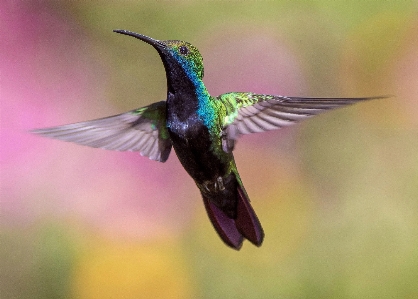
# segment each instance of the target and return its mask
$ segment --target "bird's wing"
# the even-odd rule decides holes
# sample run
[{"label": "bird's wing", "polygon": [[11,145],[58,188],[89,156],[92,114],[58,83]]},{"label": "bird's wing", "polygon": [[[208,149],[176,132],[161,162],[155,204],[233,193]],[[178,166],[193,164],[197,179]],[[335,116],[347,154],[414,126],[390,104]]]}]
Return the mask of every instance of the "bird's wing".
[{"label": "bird's wing", "polygon": [[164,162],[168,159],[172,145],[166,126],[166,101],[160,101],[152,104],[148,106],[117,115],[99,119],[60,126],[49,128],[37,129],[30,132],[48,137],[98,148],[123,151],[138,151],[141,155],[146,156],[153,160]]},{"label": "bird's wing", "polygon": [[227,93],[217,97],[223,104],[223,118],[224,135],[227,139],[223,141],[223,149],[228,152],[232,150],[234,145],[234,141],[241,135],[272,130],[291,125],[302,120],[313,116],[328,110],[334,109],[359,102],[384,97],[346,98],[314,98],[292,97],[246,93]]}]

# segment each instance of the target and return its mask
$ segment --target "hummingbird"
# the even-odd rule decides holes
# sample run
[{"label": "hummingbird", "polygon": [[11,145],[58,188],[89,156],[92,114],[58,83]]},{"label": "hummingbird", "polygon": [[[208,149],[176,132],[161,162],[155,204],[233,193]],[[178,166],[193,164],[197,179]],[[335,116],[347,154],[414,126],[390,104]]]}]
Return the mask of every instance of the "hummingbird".
[{"label": "hummingbird", "polygon": [[161,59],[165,69],[167,84],[167,95],[166,99],[132,111],[108,117],[54,127],[33,130],[32,132],[48,137],[97,148],[124,151],[136,151],[152,160],[163,162],[167,160],[173,147],[181,164],[194,181],[200,192],[209,218],[219,236],[225,244],[237,250],[241,249],[244,239],[260,247],[264,238],[264,231],[256,214],[253,209],[237,169],[233,154],[236,140],[242,135],[278,129],[288,126],[325,111],[380,97],[346,98],[315,98],[293,97],[245,92],[230,92],[215,97],[210,95],[203,82],[204,72],[203,59],[197,48],[187,42],[178,40],[159,40],[134,32],[119,29],[114,32],[136,38],[154,47]]}]

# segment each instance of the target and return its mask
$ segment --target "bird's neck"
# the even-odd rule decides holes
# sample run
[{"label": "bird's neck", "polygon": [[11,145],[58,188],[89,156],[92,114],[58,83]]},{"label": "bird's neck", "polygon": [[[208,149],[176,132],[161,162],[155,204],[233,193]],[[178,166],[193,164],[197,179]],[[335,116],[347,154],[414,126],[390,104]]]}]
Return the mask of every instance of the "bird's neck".
[{"label": "bird's neck", "polygon": [[197,74],[186,68],[180,67],[175,67],[166,72],[167,76],[168,92],[167,103],[170,113],[176,114],[180,119],[185,120],[190,117],[198,116],[206,125],[210,125],[213,121],[214,112],[211,108],[211,103],[210,96],[201,78],[199,78]]},{"label": "bird's neck", "polygon": [[191,80],[188,78],[184,78],[180,80],[176,79],[168,82],[168,90],[167,105],[170,112],[175,114],[180,121],[185,121],[189,118],[193,118],[197,117],[202,119],[202,121],[206,124],[205,118],[207,107],[210,106],[210,96],[202,80]]},{"label": "bird's neck", "polygon": [[160,53],[166,72],[168,92],[167,101],[168,115],[171,115],[181,122],[187,122],[188,119],[198,119],[209,128],[215,125],[216,119],[216,111],[212,100],[202,80],[202,75],[197,73],[190,64],[186,63],[182,60],[171,56],[165,56]]}]

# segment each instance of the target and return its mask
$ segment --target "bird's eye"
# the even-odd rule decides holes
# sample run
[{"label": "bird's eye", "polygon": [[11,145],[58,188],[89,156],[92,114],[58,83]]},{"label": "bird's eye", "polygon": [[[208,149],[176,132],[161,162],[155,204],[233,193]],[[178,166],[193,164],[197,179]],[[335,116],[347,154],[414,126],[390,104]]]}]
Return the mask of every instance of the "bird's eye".
[{"label": "bird's eye", "polygon": [[179,48],[179,52],[183,55],[189,54],[188,53],[189,51],[187,47],[186,46],[182,46]]}]

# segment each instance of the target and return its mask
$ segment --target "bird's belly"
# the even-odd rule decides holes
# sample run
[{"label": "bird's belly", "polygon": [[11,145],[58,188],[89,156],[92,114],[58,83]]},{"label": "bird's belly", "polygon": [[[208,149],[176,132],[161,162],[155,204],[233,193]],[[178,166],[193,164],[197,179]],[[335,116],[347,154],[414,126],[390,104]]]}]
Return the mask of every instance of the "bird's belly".
[{"label": "bird's belly", "polygon": [[170,136],[173,144],[174,149],[181,163],[190,176],[194,179],[196,183],[202,184],[207,181],[211,181],[219,177],[223,177],[230,173],[230,163],[228,163],[228,159],[233,159],[232,154],[228,154],[215,150],[216,146],[216,141],[210,134],[208,128],[203,125],[195,125],[191,128],[181,132],[169,129]]}]

